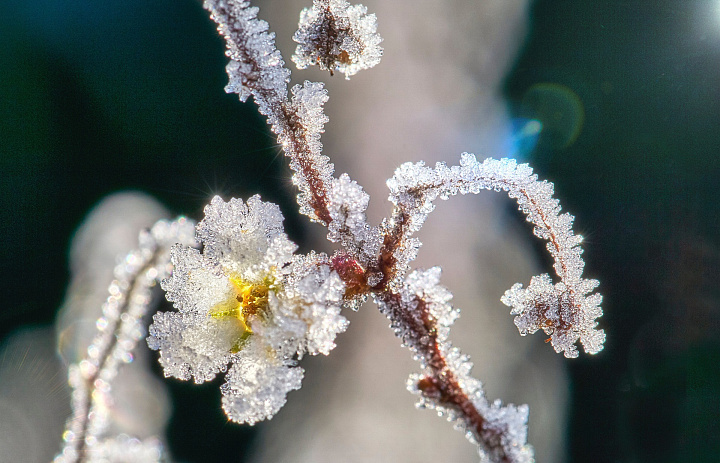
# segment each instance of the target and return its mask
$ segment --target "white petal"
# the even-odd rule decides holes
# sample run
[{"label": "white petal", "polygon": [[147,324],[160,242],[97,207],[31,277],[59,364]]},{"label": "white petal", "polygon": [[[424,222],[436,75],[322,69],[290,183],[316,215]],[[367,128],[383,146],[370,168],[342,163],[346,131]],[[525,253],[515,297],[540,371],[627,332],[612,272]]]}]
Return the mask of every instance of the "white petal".
[{"label": "white petal", "polygon": [[268,354],[261,349],[247,349],[231,367],[226,377],[227,381],[221,388],[223,394],[222,405],[227,416],[235,422],[253,424],[259,421],[272,418],[286,402],[288,392],[300,388],[304,372],[302,368],[288,366],[279,362],[273,358],[268,358]]},{"label": "white petal", "polygon": [[197,384],[211,380],[220,372],[224,371],[233,355],[229,352],[238,339],[237,319],[220,320],[188,314],[182,314],[174,312],[159,312],[154,315],[147,343],[151,349],[160,351],[160,363],[163,367],[165,376],[170,376],[185,380],[194,379]]},{"label": "white petal", "polygon": [[180,312],[191,313],[204,316],[216,305],[232,297],[232,288],[226,276],[222,273],[222,269],[208,260],[195,249],[176,245],[171,249],[171,260],[174,267],[170,277],[162,281],[161,285],[166,292],[166,297]]}]

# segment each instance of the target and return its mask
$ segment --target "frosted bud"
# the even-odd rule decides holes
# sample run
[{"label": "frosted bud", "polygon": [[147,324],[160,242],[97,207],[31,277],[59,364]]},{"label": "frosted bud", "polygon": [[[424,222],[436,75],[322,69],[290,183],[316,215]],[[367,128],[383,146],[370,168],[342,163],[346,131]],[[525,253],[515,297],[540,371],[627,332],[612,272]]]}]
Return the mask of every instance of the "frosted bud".
[{"label": "frosted bud", "polygon": [[502,302],[512,308],[511,314],[516,315],[515,324],[522,335],[531,334],[541,329],[550,336],[549,340],[556,352],[564,352],[565,357],[572,358],[579,356],[575,343],[579,340],[587,353],[595,354],[602,350],[605,339],[605,331],[596,329],[597,325],[596,319],[603,314],[600,308],[602,297],[597,293],[589,295],[599,283],[595,280],[582,279],[578,285],[571,289],[563,283],[554,284],[548,274],[532,277],[529,287],[524,288],[518,282],[502,296]]},{"label": "frosted bud", "polygon": [[312,7],[304,9],[300,16],[299,27],[293,38],[298,45],[292,59],[300,70],[316,64],[323,70],[328,70],[332,75],[334,71],[344,73],[347,79],[362,69],[368,69],[379,63],[383,50],[379,45],[382,39],[377,32],[376,15],[367,13],[367,8],[362,5],[350,5],[346,0],[315,0]]}]

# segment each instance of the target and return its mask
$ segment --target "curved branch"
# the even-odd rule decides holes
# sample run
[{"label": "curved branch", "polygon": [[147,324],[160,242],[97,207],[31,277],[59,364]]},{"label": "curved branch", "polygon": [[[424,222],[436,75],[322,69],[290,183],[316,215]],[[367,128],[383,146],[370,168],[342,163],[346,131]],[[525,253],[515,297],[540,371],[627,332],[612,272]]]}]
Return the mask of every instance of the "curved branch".
[{"label": "curved branch", "polygon": [[[129,253],[115,269],[115,279],[108,288],[109,295],[102,308],[103,314],[96,323],[97,332],[83,359],[69,367],[69,382],[72,388],[72,407],[73,413],[67,422],[63,438],[65,443],[61,452],[55,459],[54,463],[72,463],[90,461],[96,458],[110,458],[109,452],[133,450],[133,459],[140,461],[140,455],[158,455],[142,461],[157,461],[161,455],[161,445],[158,439],[151,438],[141,442],[128,436],[113,438],[104,436],[108,423],[108,410],[113,404],[112,390],[113,382],[122,364],[133,362],[136,344],[144,335],[143,317],[148,313],[154,298],[152,292],[158,280],[166,277],[169,271],[169,248],[174,242],[194,243],[194,223],[181,217],[172,222],[162,220],[156,223],[152,229],[140,233],[140,248]],[[119,438],[128,440],[117,445]]]},{"label": "curved branch", "polygon": [[394,247],[383,251],[400,257],[410,235],[419,229],[434,207],[433,201],[439,197],[445,199],[454,194],[476,193],[484,189],[504,190],[517,201],[519,208],[535,226],[533,234],[548,241],[547,248],[555,262],[554,268],[561,282],[554,285],[548,275],[534,276],[527,289],[518,284],[506,292],[501,301],[513,308],[512,313],[516,315],[515,323],[523,336],[541,329],[551,336],[552,345],[557,352],[564,352],[566,357],[576,357],[578,353],[575,343],[579,340],[587,353],[595,354],[602,349],[605,338],[604,330],[596,330],[596,319],[603,314],[599,305],[602,299],[599,294],[591,294],[599,282],[582,278],[584,264],[581,247],[582,237],[573,233],[571,226],[574,218],[568,213],[560,214],[561,208],[557,199],[553,198],[553,184],[546,181],[539,181],[527,164],[517,164],[511,159],[477,161],[474,155],[464,153],[459,166],[448,167],[439,162],[433,170],[422,163],[406,163],[399,167],[388,183],[391,191],[390,198],[396,205],[395,217],[403,217],[405,224],[402,238],[396,239]]},{"label": "curved branch", "polygon": [[419,163],[402,165],[388,183],[395,208],[390,221],[383,225],[384,240],[379,253],[378,266],[384,277],[372,290],[382,312],[389,318],[397,336],[415,353],[423,368],[423,374],[411,376],[407,387],[421,397],[419,406],[434,409],[456,421],[469,439],[479,445],[481,454],[495,462],[532,462],[532,448],[526,443],[528,406],[502,405],[498,400],[491,404],[485,398],[480,382],[470,376],[471,362],[447,341],[450,325],[458,314],[449,303],[450,293],[439,285],[439,269],[405,275],[409,262],[414,259],[420,242],[411,236],[419,230],[434,206],[433,201],[439,197],[445,199],[456,194],[476,193],[485,189],[503,190],[518,202],[519,208],[535,226],[534,234],[548,241],[548,250],[555,260],[555,269],[561,281],[554,285],[548,275],[534,276],[528,289],[517,283],[501,299],[512,308],[516,324],[523,335],[542,329],[549,334],[556,352],[564,351],[567,357],[578,356],[575,342],[579,339],[588,353],[601,351],[605,336],[603,330],[595,330],[597,317],[601,315],[599,294],[587,296],[597,285],[597,281],[582,279],[581,237],[574,235],[571,226],[574,217],[560,213],[560,203],[552,197],[553,185],[547,181],[539,182],[529,166],[516,164],[514,160],[487,160],[480,164],[472,154],[463,154],[460,165],[451,167],[439,162],[434,169]]}]

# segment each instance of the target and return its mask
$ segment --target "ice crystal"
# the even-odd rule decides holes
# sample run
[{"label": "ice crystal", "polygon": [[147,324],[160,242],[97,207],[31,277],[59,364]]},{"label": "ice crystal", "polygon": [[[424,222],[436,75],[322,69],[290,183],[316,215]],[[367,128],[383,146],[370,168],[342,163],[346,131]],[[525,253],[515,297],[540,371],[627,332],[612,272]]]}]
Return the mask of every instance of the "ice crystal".
[{"label": "ice crystal", "polygon": [[331,73],[335,71],[345,74],[347,80],[362,69],[368,69],[379,63],[383,51],[380,45],[382,39],[377,32],[376,15],[367,13],[367,8],[362,5],[350,5],[346,0],[314,0],[312,8],[304,8],[300,15],[299,27],[293,38],[298,45],[292,59],[300,70],[315,64]]},{"label": "ice crystal", "polygon": [[456,321],[460,314],[459,310],[451,305],[450,301],[453,297],[449,290],[440,284],[441,267],[434,267],[428,270],[417,270],[410,273],[405,280],[405,287],[402,293],[404,299],[409,302],[413,300],[423,300],[426,305],[427,313],[435,326],[435,334],[438,342],[445,342],[448,338],[450,326]]},{"label": "ice crystal", "polygon": [[118,437],[104,439],[100,441],[90,449],[85,457],[88,463],[124,463],[128,462],[137,463],[158,463],[162,461],[163,450],[163,446],[159,440],[155,438],[151,438],[143,440],[137,439],[121,433]]},{"label": "ice crystal", "polygon": [[282,216],[277,206],[260,200],[259,196],[253,196],[245,203],[237,198],[226,202],[216,196],[205,209],[205,219],[197,225],[197,238],[203,245],[203,251],[180,245],[172,248],[171,258],[174,268],[173,275],[162,283],[167,299],[173,302],[179,312],[160,312],[155,315],[148,340],[150,347],[160,351],[160,362],[166,375],[199,383],[210,380],[231,365],[222,389],[224,410],[230,419],[251,424],[273,416],[285,402],[287,393],[300,387],[303,371],[296,363],[297,358],[305,354],[328,354],[333,347],[336,335],[345,330],[348,321],[339,313],[345,286],[337,275],[324,262],[328,259],[322,255],[295,256],[296,245],[290,241],[282,230]]},{"label": "ice crystal", "polygon": [[357,255],[363,265],[367,265],[376,257],[381,243],[379,230],[367,224],[365,212],[369,203],[369,196],[362,188],[346,174],[342,174],[339,178],[332,180],[331,187],[328,197],[328,209],[332,220],[328,227],[328,240],[335,242],[340,242],[355,255]]},{"label": "ice crystal", "polygon": [[516,314],[515,323],[522,335],[534,333],[541,329],[547,334],[556,352],[564,352],[565,356],[571,358],[579,356],[575,343],[579,340],[587,353],[594,354],[602,350],[605,337],[604,331],[594,329],[597,325],[596,319],[603,313],[599,306],[602,299],[601,294],[593,294],[586,297],[598,284],[596,280],[584,280],[573,289],[562,283],[553,284],[549,275],[545,274],[532,278],[529,286],[524,288],[518,283],[508,290],[501,301],[512,308],[512,314]]},{"label": "ice crystal", "polygon": [[299,189],[298,200],[301,213],[309,216],[314,220],[327,223],[331,221],[327,209],[327,190],[332,180],[334,168],[328,157],[321,154],[322,146],[320,138],[327,120],[322,108],[329,99],[322,83],[306,81],[302,86],[297,85],[292,88],[292,98],[285,112],[287,119],[279,119],[272,129],[278,136],[278,140],[290,158],[290,166],[295,172],[292,178],[293,182]]}]

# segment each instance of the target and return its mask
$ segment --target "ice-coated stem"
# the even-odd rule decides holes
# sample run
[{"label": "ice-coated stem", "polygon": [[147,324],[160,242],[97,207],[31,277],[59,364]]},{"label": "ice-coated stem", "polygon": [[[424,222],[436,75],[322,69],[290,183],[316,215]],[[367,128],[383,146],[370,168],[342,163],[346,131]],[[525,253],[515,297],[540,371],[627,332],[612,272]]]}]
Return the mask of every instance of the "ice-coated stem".
[{"label": "ice-coated stem", "polygon": [[218,25],[218,30],[226,39],[227,55],[232,61],[226,66],[230,81],[226,87],[227,92],[237,93],[242,102],[252,95],[261,113],[267,117],[268,122],[290,160],[290,166],[295,172],[292,180],[300,190],[298,198],[300,212],[327,226],[332,219],[328,210],[327,197],[334,168],[326,156],[321,154],[320,136],[327,118],[322,111],[322,106],[327,100],[327,94],[323,84],[306,81],[303,86],[293,86],[292,99],[288,98],[287,86],[291,76],[280,53],[275,46],[274,33],[268,32],[269,26],[266,22],[257,18],[258,8],[250,6],[249,2],[228,0],[205,0],[203,6],[211,13],[211,17]]},{"label": "ice-coated stem", "polygon": [[86,460],[89,440],[97,441],[100,433],[105,426],[105,409],[111,401],[110,393],[112,380],[117,373],[119,361],[128,362],[132,360],[132,351],[138,339],[127,335],[135,329],[150,303],[151,296],[150,292],[156,281],[150,271],[154,269],[158,253],[156,247],[147,242],[148,245],[129,254],[115,272],[116,280],[112,282],[109,289],[110,295],[103,307],[103,315],[97,322],[98,332],[88,350],[87,356],[77,364],[70,365],[69,380],[73,389],[72,398],[73,414],[63,435],[66,444],[61,454],[56,458],[55,463],[81,462]]},{"label": "ice-coated stem", "polygon": [[[129,253],[115,269],[115,278],[108,288],[109,295],[102,308],[103,314],[96,323],[97,332],[87,351],[87,356],[77,363],[70,365],[68,376],[72,392],[72,415],[68,420],[63,435],[64,445],[61,453],[56,456],[53,463],[72,463],[116,458],[115,449],[127,452],[132,449],[126,457],[145,462],[160,460],[162,453],[162,446],[157,438],[151,438],[141,441],[124,436],[116,438],[104,436],[109,420],[108,412],[113,403],[112,386],[122,364],[133,362],[136,343],[146,335],[142,319],[149,311],[154,299],[152,292],[158,281],[169,273],[169,246],[176,242],[194,243],[193,233],[194,223],[181,217],[172,222],[162,220],[155,224],[151,230],[140,232],[139,248]],[[117,439],[126,440],[119,445]]]},{"label": "ice-coated stem", "polygon": [[[408,381],[408,390],[421,396],[418,407],[433,409],[453,420],[471,442],[477,445],[481,456],[494,462],[525,463],[532,461],[533,449],[526,443],[528,406],[503,405],[498,401],[490,405],[484,395],[480,382],[469,376],[472,366],[467,357],[463,355],[447,341],[448,326],[457,315],[449,307],[445,308],[449,313],[444,316],[430,309],[433,304],[442,305],[441,301],[432,301],[433,296],[426,294],[409,294],[410,298],[392,291],[385,291],[375,296],[381,310],[390,320],[396,335],[403,340],[403,344],[413,351],[423,367],[423,373],[412,375]],[[428,287],[437,282],[439,272],[431,271],[419,276]],[[449,319],[441,320],[449,315]]]}]

